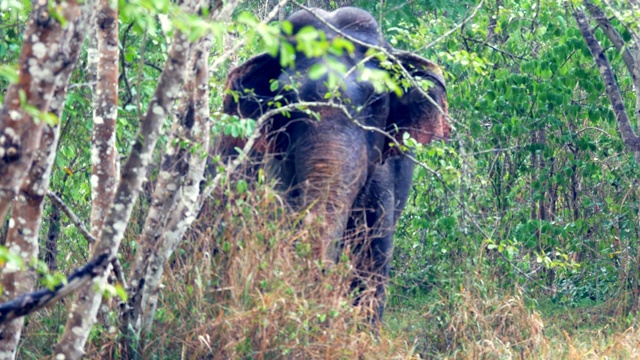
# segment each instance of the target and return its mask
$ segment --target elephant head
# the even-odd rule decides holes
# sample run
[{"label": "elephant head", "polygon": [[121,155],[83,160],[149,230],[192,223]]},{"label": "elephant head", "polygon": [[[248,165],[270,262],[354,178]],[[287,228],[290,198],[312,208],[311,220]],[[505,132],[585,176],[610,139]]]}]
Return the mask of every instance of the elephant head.
[{"label": "elephant head", "polygon": [[[412,53],[397,51],[390,47],[383,38],[378,23],[367,11],[346,6],[330,13],[319,9],[297,11],[287,19],[293,26],[293,33],[283,35],[296,50],[294,65],[281,66],[280,54],[275,57],[265,53],[249,59],[229,74],[223,103],[225,113],[255,119],[278,106],[300,103],[316,103],[309,107],[316,115],[310,115],[308,111],[294,110],[287,113],[274,115],[263,129],[258,146],[254,150],[254,156],[270,156],[274,175],[288,191],[290,203],[296,208],[309,210],[308,220],[320,218],[324,223],[320,232],[317,250],[325,260],[335,261],[337,256],[336,243],[343,235],[356,197],[363,192],[378,167],[390,158],[401,154],[393,139],[402,143],[403,134],[407,132],[420,143],[447,138],[450,128],[446,120],[447,110],[445,81],[439,68],[432,62]],[[400,65],[405,75],[411,75],[412,79],[401,93],[393,91],[377,91],[373,83],[362,78],[367,69],[376,70],[385,69],[377,57],[368,57],[367,52],[372,46],[384,50],[392,56],[384,63]],[[307,58],[296,42],[295,34],[309,25],[323,32],[328,42],[343,36],[353,41],[354,51]],[[324,65],[330,67],[329,61],[344,65],[347,71],[342,74],[342,81],[331,99],[332,105],[321,105],[331,90],[327,86],[330,69],[319,78],[312,79],[310,71]],[[227,137],[220,140],[221,153],[232,154],[235,147],[242,146],[241,140]],[[428,80],[432,86],[425,90],[415,85],[422,80]]]}]

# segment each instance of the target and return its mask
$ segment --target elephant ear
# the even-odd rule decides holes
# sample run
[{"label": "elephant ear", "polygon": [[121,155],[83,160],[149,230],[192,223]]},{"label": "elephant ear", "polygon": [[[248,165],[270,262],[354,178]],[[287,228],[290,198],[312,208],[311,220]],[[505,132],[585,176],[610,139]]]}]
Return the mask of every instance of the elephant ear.
[{"label": "elephant ear", "polygon": [[[401,143],[405,132],[420,143],[425,144],[435,139],[446,139],[450,132],[450,126],[447,120],[448,110],[445,81],[440,68],[432,62],[417,55],[406,52],[396,52],[395,56],[416,81],[418,84],[428,79],[430,87],[425,90],[412,85],[400,96],[395,93],[391,95],[389,118],[387,124],[387,131],[391,134]],[[397,154],[399,150],[389,147],[387,153]],[[425,96],[425,92],[429,97]]]},{"label": "elephant ear", "polygon": [[228,76],[225,88],[225,94],[223,100],[223,109],[226,114],[232,115],[236,115],[243,118],[251,118],[256,119],[262,114],[267,111],[267,102],[275,95],[270,89],[270,79],[277,79],[281,72],[281,68],[278,59],[266,53],[251,58],[241,65],[233,70]]},{"label": "elephant ear", "polygon": [[[279,77],[281,69],[278,59],[264,53],[251,58],[231,72],[228,76],[224,91],[223,104],[223,112],[229,115],[235,115],[241,118],[248,118],[257,119],[268,110],[268,103],[276,94],[270,90],[270,81]],[[216,146],[217,152],[224,156],[232,156],[236,154],[235,148],[244,146],[246,139],[242,137],[233,137],[229,135],[224,135],[219,138]],[[266,149],[266,143],[255,144],[254,151],[264,153]]]}]

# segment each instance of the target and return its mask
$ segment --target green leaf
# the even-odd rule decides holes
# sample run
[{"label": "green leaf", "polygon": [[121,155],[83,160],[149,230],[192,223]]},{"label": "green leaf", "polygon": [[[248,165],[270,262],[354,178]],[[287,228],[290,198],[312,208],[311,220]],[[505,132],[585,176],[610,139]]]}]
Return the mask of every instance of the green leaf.
[{"label": "green leaf", "polygon": [[327,69],[325,65],[320,63],[317,63],[312,66],[309,70],[308,75],[309,79],[313,80],[317,80],[321,78],[327,73]]},{"label": "green leaf", "polygon": [[14,83],[18,82],[19,78],[18,68],[17,65],[0,65],[0,78],[3,78],[10,83]]},{"label": "green leaf", "polygon": [[286,20],[284,20],[281,24],[282,31],[286,34],[288,35],[292,35],[293,33],[293,26],[291,22]]},{"label": "green leaf", "polygon": [[277,80],[273,79],[270,83],[270,91],[272,92],[276,92],[279,88],[279,82]]}]

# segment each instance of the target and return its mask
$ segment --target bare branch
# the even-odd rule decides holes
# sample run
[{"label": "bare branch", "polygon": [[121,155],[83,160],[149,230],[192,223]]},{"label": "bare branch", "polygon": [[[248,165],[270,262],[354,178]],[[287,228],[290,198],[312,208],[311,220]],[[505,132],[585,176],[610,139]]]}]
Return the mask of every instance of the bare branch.
[{"label": "bare branch", "polygon": [[107,253],[103,253],[93,258],[85,265],[68,276],[66,284],[62,284],[51,289],[43,289],[30,293],[21,295],[10,301],[0,304],[0,325],[18,317],[24,316],[53,303],[64,297],[73,293],[90,281],[103,273],[106,266],[111,260],[111,254]]},{"label": "bare branch", "polygon": [[55,206],[59,208],[69,219],[72,223],[89,243],[92,244],[97,241],[95,237],[90,233],[80,220],[75,214],[57,194],[51,191],[47,191],[47,195]]},{"label": "bare branch", "polygon": [[462,27],[467,23],[474,18],[478,11],[482,6],[484,4],[484,0],[481,0],[478,4],[473,10],[471,14],[460,23],[434,40],[430,43],[416,51],[421,51],[430,48],[436,44],[449,36]]},{"label": "bare branch", "polygon": [[[51,191],[47,191],[47,195],[54,205],[62,211],[69,219],[73,225],[74,225],[87,241],[89,244],[93,244],[97,242],[97,240],[87,229],[81,221],[64,201],[55,193]],[[117,280],[126,288],[126,281],[122,267],[117,257],[112,263]]]},{"label": "bare branch", "polygon": [[636,161],[640,161],[640,139],[635,133],[633,129],[622,98],[619,87],[617,83],[609,62],[604,53],[604,51],[595,37],[585,13],[576,6],[573,11],[575,17],[579,28],[592,55],[597,66],[603,81],[605,83],[607,95],[611,103],[622,139],[627,147],[634,155]]},{"label": "bare branch", "polygon": [[640,61],[640,59],[635,59],[634,54],[630,51],[635,47],[631,47],[630,44],[626,44],[619,32],[614,28],[602,9],[590,1],[585,1],[584,3],[587,9],[599,25],[607,37],[621,54],[624,62],[629,72],[633,76],[634,84],[639,89],[638,83],[639,79],[634,76],[636,65],[637,67],[636,61]]}]

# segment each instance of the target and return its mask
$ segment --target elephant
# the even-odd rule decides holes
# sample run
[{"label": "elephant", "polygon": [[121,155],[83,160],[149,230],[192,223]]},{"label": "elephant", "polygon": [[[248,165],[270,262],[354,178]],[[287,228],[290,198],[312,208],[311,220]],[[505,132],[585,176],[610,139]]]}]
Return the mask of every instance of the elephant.
[{"label": "elephant", "polygon": [[[306,211],[304,222],[322,221],[314,239],[314,254],[326,264],[337,263],[346,245],[359,255],[355,267],[358,276],[352,288],[371,289],[375,296],[371,303],[375,320],[382,319],[395,227],[408,199],[414,164],[397,145],[402,143],[405,131],[419,143],[426,144],[433,140],[447,139],[450,131],[445,81],[441,69],[432,62],[413,53],[395,50],[384,39],[376,19],[367,11],[352,7],[345,7],[329,12],[319,9],[298,10],[286,19],[292,26],[292,31],[282,33],[282,38],[296,49],[294,63],[283,67],[282,53],[274,55],[267,53],[254,56],[230,72],[227,79],[223,101],[223,113],[244,118],[257,119],[267,112],[287,104],[314,103],[308,107],[315,115],[302,108],[273,114],[261,129],[251,153],[251,159],[264,161],[293,209]],[[418,88],[417,82],[406,82],[403,91],[380,90],[370,81],[362,77],[363,69],[384,70],[383,60],[366,54],[370,47],[383,49],[415,79],[427,80],[431,86],[426,89]],[[341,37],[353,41],[354,51],[307,57],[297,44],[295,34],[309,26],[322,31],[328,42]],[[329,84],[328,71],[318,78],[311,76],[313,70],[330,62],[342,64],[347,70],[329,101],[325,100]],[[236,148],[244,145],[244,140],[224,135],[218,142],[217,152],[228,158],[237,155]]]}]

